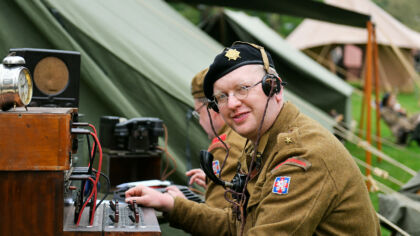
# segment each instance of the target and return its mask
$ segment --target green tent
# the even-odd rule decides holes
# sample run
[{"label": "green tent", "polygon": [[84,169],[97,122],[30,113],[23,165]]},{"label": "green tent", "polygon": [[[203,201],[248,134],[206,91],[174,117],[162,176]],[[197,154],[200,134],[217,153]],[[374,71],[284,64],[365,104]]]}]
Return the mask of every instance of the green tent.
[{"label": "green tent", "polygon": [[207,136],[196,121],[190,121],[188,134],[186,113],[194,105],[190,93],[190,82],[193,76],[211,63],[215,55],[223,48],[198,28],[182,17],[166,3],[162,1],[143,1],[129,0],[123,2],[112,0],[90,1],[79,0],[69,1],[17,1],[0,1],[0,19],[1,24],[0,51],[2,55],[6,56],[10,48],[42,48],[80,51],[81,55],[80,110],[84,120],[99,126],[99,118],[104,115],[114,115],[128,118],[139,117],[157,117],[163,120],[168,129],[169,152],[173,154],[178,164],[178,171],[173,179],[184,179],[186,139],[190,139],[193,166],[198,167],[198,151],[208,146]]},{"label": "green tent", "polygon": [[[277,13],[282,14],[325,21],[337,24],[342,24],[350,26],[365,28],[366,27],[366,23],[370,18],[370,16],[354,11],[328,4],[318,0],[296,0],[292,1],[288,0],[279,0],[275,1],[271,0],[261,0],[257,1],[249,0],[231,0],[227,1],[223,0],[181,0],[183,2],[194,4],[203,4],[215,6],[233,7],[234,8],[257,11]],[[180,0],[168,0],[166,1],[179,2]]]},{"label": "green tent", "polygon": [[[84,114],[83,120],[94,124],[99,128],[99,118],[104,115],[114,115],[128,118],[137,117],[157,117],[163,120],[168,129],[169,137],[169,151],[177,159],[178,169],[172,180],[185,181],[186,162],[185,148],[189,139],[192,156],[192,167],[198,167],[198,156],[199,150],[207,147],[208,143],[207,137],[196,121],[188,121],[188,131],[186,114],[193,104],[190,94],[190,81],[196,73],[210,64],[215,56],[223,47],[198,28],[185,19],[164,2],[159,0],[149,1],[126,0],[122,3],[115,0],[87,1],[82,0],[62,1],[55,0],[33,1],[14,0],[16,1],[0,1],[0,20],[1,24],[0,51],[5,56],[10,48],[43,48],[80,51],[82,57],[80,89],[80,113]],[[327,115],[300,99],[291,92],[285,91],[286,99],[291,100],[306,113],[321,121],[329,120]],[[323,124],[328,127],[332,126],[330,121]]]}]

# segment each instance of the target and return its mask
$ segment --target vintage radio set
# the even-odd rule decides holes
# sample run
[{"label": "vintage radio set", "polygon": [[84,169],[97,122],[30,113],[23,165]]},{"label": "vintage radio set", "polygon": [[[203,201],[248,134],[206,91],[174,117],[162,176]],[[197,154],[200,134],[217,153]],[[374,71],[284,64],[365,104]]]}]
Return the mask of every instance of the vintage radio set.
[{"label": "vintage radio set", "polygon": [[163,121],[158,118],[143,117],[126,120],[124,118],[112,116],[102,116],[100,124],[100,141],[104,144],[104,148],[107,148],[115,150],[126,150],[134,153],[138,153],[156,150],[158,143],[158,138],[164,135]]},{"label": "vintage radio set", "polygon": [[[28,49],[24,53],[25,60],[18,56],[9,57],[5,62],[0,71],[0,104],[3,111],[0,111],[0,196],[0,235],[141,235],[160,235],[160,230],[154,210],[133,205],[106,200],[106,194],[100,197],[99,190],[99,180],[106,179],[106,175],[102,172],[102,150],[96,130],[91,124],[78,122],[77,94],[68,95],[64,90],[61,94],[66,97],[77,97],[70,103],[60,103],[65,100],[47,98],[48,104],[41,102],[37,104],[45,107],[26,107],[30,102],[32,93],[30,73],[26,73],[24,67]],[[88,155],[89,165],[80,167],[74,165],[75,157],[84,153],[77,153],[77,136],[84,136],[89,149]],[[61,58],[69,69],[70,80],[78,80],[78,73],[73,73],[72,70],[80,70],[79,61],[67,60],[65,56],[61,57],[65,52],[55,52],[54,57]],[[45,58],[43,50],[31,50],[31,58]],[[108,180],[107,186],[102,186],[103,190],[111,187]],[[46,107],[52,101],[56,104],[52,107]],[[45,55],[51,55],[48,49]],[[35,87],[40,85],[35,81]],[[32,53],[41,53],[36,56]]]},{"label": "vintage radio set", "polygon": [[159,137],[164,136],[164,126],[162,120],[155,118],[145,117],[133,118],[128,120],[122,117],[110,116],[102,116],[100,120],[100,139],[104,149],[104,171],[109,177],[113,186],[127,182],[151,179],[161,179],[161,163],[163,151],[159,149],[158,142]]},{"label": "vintage radio set", "polygon": [[32,100],[29,106],[38,107],[79,107],[79,84],[81,57],[79,52],[73,51],[56,50],[48,49],[24,48],[12,48],[9,52],[21,57],[25,59],[25,66],[29,71],[33,80],[33,95]]}]

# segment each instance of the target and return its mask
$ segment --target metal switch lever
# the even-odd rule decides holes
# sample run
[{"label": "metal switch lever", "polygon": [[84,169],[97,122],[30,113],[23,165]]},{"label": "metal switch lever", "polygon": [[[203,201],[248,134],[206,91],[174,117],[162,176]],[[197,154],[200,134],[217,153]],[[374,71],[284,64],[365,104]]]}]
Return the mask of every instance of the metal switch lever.
[{"label": "metal switch lever", "polygon": [[111,209],[115,212],[116,211],[116,207],[113,201],[111,200],[109,203]]},{"label": "metal switch lever", "polygon": [[113,215],[109,215],[109,219],[110,218],[112,222],[117,223],[115,217]]},{"label": "metal switch lever", "polygon": [[132,216],[134,215],[129,215],[130,220],[134,223],[136,222],[136,219]]},{"label": "metal switch lever", "polygon": [[118,201],[117,199],[115,205],[114,202],[111,200],[109,203],[109,205],[112,211],[114,211],[114,215],[110,214],[109,217],[114,223],[118,223],[119,221],[119,210]]},{"label": "metal switch lever", "polygon": [[115,218],[117,224],[119,221],[119,205],[118,200],[116,200],[115,207]]},{"label": "metal switch lever", "polygon": [[130,218],[133,222],[138,223],[139,223],[139,213],[136,206],[137,204],[136,205],[136,200],[133,200],[132,204],[129,205],[129,208],[134,212],[134,216],[133,218],[131,214],[130,217]]}]

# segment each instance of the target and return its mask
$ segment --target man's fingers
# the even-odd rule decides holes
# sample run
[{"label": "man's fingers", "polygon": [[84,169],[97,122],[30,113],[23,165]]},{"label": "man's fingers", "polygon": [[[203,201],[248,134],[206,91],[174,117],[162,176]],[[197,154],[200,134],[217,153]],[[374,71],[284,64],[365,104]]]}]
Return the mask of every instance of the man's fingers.
[{"label": "man's fingers", "polygon": [[131,204],[135,199],[136,203],[136,204],[143,205],[142,201],[142,197],[129,197],[125,199],[126,202]]},{"label": "man's fingers", "polygon": [[201,186],[205,188],[207,187],[205,181],[204,181],[201,179],[197,179],[196,182],[199,186]]},{"label": "man's fingers", "polygon": [[138,186],[131,188],[125,192],[125,197],[127,198],[137,196],[141,196],[142,194],[142,187],[144,186],[139,185]]},{"label": "man's fingers", "polygon": [[175,186],[170,186],[166,188],[168,194],[169,194],[173,197],[177,197],[175,196],[186,198],[184,194]]},{"label": "man's fingers", "polygon": [[166,188],[167,191],[172,190],[179,190],[178,187],[174,186],[175,185],[171,185],[167,187]]},{"label": "man's fingers", "polygon": [[191,176],[197,173],[202,172],[202,170],[197,168],[198,169],[193,169],[186,172],[187,177],[188,176]]},{"label": "man's fingers", "polygon": [[198,175],[194,175],[190,178],[189,185],[193,185],[191,184],[195,183],[203,187],[206,187],[205,180],[205,176]]},{"label": "man's fingers", "polygon": [[189,181],[189,185],[191,185],[195,182],[196,176],[197,175],[193,175],[190,179]]}]

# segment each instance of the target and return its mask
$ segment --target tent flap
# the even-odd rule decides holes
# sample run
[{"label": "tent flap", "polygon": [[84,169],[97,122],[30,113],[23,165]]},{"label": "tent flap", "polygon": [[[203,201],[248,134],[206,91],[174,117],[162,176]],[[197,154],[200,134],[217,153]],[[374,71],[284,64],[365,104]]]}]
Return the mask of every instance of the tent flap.
[{"label": "tent flap", "polygon": [[[291,15],[304,18],[309,18],[357,27],[366,28],[366,23],[370,18],[368,15],[327,4],[320,1],[308,0],[297,0],[293,1],[281,0],[274,1],[270,0],[261,0],[257,1],[245,0],[231,0],[227,1],[219,0],[183,0],[183,2],[198,4],[204,4],[209,5],[231,7],[246,10],[256,10],[260,11]],[[175,0],[168,0],[173,1],[180,2]]]}]

